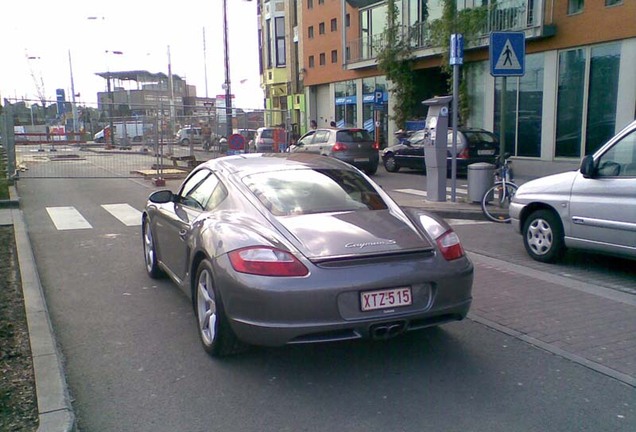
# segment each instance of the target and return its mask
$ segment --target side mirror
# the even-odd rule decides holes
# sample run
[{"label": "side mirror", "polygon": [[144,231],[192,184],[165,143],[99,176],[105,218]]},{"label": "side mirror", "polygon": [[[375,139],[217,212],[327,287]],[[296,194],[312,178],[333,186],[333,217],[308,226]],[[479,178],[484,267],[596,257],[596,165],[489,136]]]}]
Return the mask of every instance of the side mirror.
[{"label": "side mirror", "polygon": [[595,168],[594,160],[592,155],[586,155],[582,160],[580,167],[580,171],[584,178],[590,178],[594,176]]},{"label": "side mirror", "polygon": [[154,192],[149,196],[148,200],[152,202],[158,204],[163,204],[168,203],[174,201],[174,194],[169,190],[161,190],[159,191]]}]

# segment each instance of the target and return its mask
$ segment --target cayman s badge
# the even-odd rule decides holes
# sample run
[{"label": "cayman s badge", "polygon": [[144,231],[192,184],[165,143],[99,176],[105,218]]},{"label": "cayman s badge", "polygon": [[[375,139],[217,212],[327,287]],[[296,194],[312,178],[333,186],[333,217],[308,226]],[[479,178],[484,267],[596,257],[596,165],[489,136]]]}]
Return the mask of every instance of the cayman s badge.
[{"label": "cayman s badge", "polygon": [[377,246],[388,245],[395,245],[397,242],[394,240],[388,240],[384,241],[368,242],[353,243],[349,243],[344,246],[347,248],[356,248],[361,249],[367,247]]}]

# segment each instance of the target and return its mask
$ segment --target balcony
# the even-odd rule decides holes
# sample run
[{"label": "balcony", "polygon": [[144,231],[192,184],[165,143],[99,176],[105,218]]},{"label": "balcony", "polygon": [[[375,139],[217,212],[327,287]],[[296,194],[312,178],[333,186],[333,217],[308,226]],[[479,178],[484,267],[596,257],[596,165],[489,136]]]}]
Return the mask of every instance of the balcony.
[{"label": "balcony", "polygon": [[[546,0],[500,0],[487,7],[472,9],[476,12],[482,11],[484,15],[484,27],[468,44],[466,49],[484,47],[488,46],[490,32],[495,31],[521,31],[525,32],[527,40],[553,36],[555,32],[554,26],[543,22],[544,11]],[[346,68],[351,69],[357,69],[375,66],[375,58],[385,42],[382,35],[376,35],[347,41],[347,51]],[[435,21],[402,27],[402,38],[408,40],[417,59],[440,53],[442,48],[434,46],[430,36],[431,30],[435,25]]]}]

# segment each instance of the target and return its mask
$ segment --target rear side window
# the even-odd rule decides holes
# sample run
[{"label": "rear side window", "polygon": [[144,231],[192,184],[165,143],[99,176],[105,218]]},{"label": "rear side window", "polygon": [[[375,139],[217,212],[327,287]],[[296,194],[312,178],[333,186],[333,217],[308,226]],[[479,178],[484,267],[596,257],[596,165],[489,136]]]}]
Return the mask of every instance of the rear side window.
[{"label": "rear side window", "polygon": [[497,143],[497,138],[493,135],[488,133],[482,132],[465,132],[464,134],[467,140],[470,144],[487,143]]},{"label": "rear side window", "polygon": [[367,130],[362,129],[357,130],[342,130],[337,132],[337,142],[364,142],[373,141],[370,135]]},{"label": "rear side window", "polygon": [[329,131],[320,130],[322,131],[316,131],[315,136],[313,142],[316,143],[323,143],[328,141],[329,135]]}]

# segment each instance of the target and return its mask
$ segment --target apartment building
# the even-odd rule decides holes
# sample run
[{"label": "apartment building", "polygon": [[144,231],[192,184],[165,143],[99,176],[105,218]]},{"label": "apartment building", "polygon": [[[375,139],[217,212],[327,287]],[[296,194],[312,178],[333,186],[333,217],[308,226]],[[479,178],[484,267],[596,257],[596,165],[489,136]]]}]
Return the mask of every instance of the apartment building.
[{"label": "apartment building", "polygon": [[265,95],[265,126],[272,126],[284,125],[293,135],[298,136],[307,130],[308,124],[303,86],[304,70],[301,65],[300,54],[299,20],[300,16],[298,9],[299,2],[295,0],[260,0],[258,4],[258,17],[260,25],[259,34],[260,52],[261,82]]},{"label": "apartment building", "polygon": [[[411,41],[415,58],[416,96],[424,100],[434,95],[448,94],[447,75],[440,69],[443,47],[432,46],[429,31],[435,20],[443,19],[444,2],[453,1],[459,12],[480,8],[485,11],[484,32],[466,42],[461,76],[467,89],[469,113],[463,124],[499,132],[501,122],[501,101],[505,100],[506,149],[512,153],[517,171],[540,175],[575,168],[582,156],[594,150],[636,116],[636,0],[397,0],[404,36]],[[338,124],[362,127],[382,136],[382,142],[389,145],[396,126],[391,120],[392,106],[389,84],[377,66],[376,57],[386,22],[387,0],[299,0],[286,3],[289,11],[292,3],[296,16],[290,35],[298,54],[297,73],[299,84],[293,91],[304,92],[301,126],[315,119],[320,126],[334,121]],[[502,100],[503,78],[490,75],[489,37],[490,31],[515,31],[525,33],[525,73],[522,77],[506,77],[505,96]],[[292,89],[293,73],[287,71],[280,83],[266,80],[267,85],[285,84]],[[422,107],[412,114],[414,118],[424,116],[427,109]],[[379,104],[375,97],[378,91],[383,93]],[[262,0],[262,4],[275,2]]]}]

